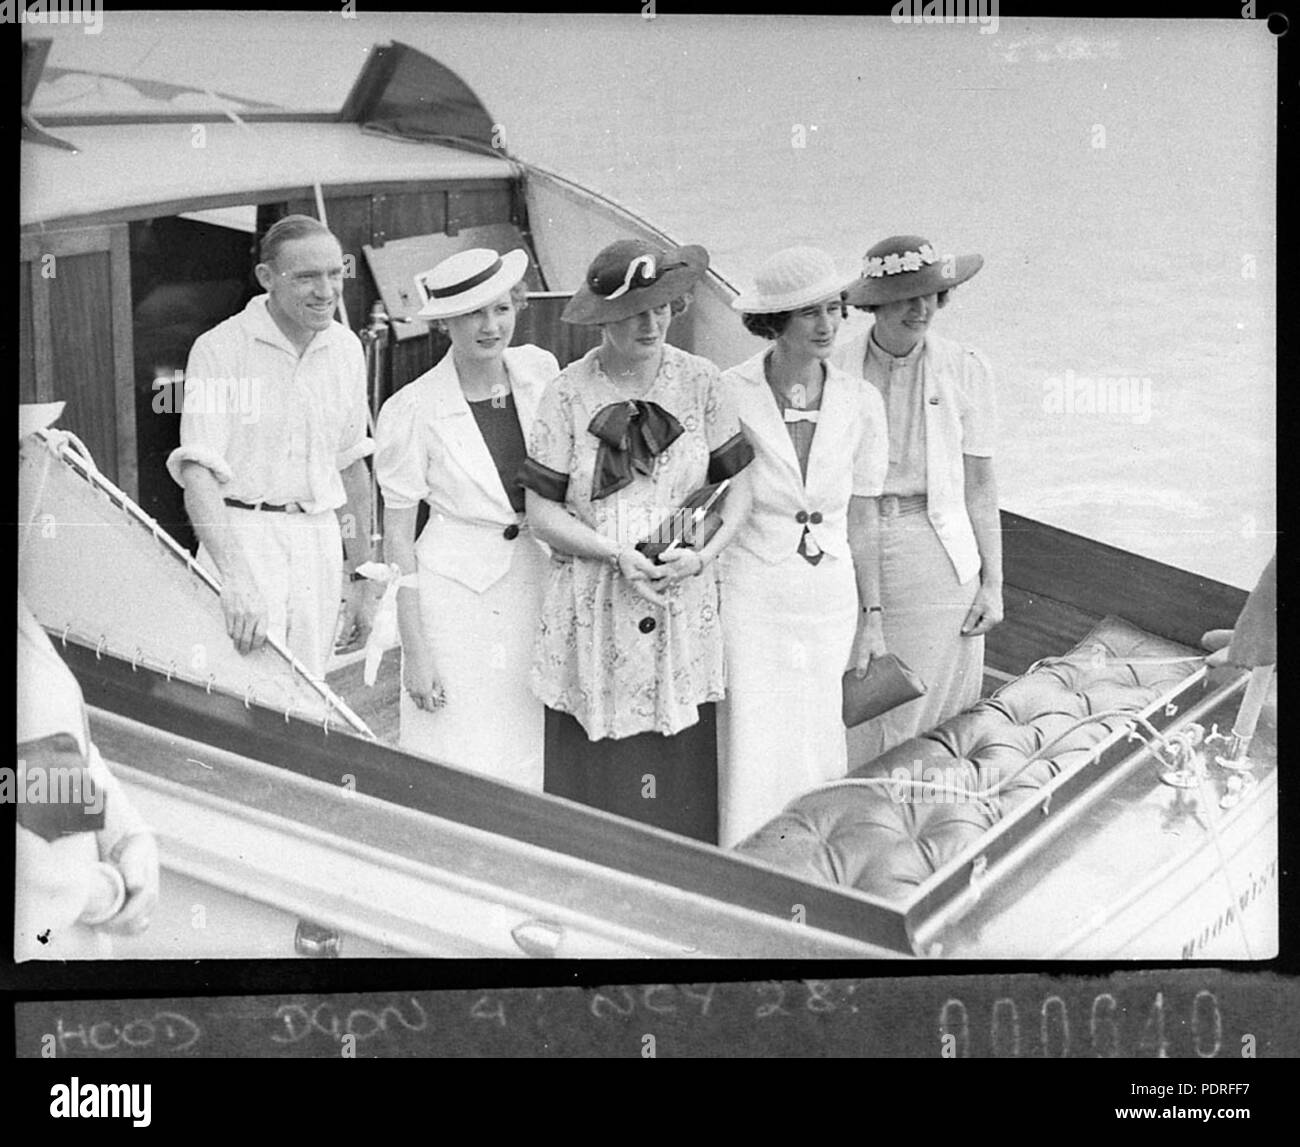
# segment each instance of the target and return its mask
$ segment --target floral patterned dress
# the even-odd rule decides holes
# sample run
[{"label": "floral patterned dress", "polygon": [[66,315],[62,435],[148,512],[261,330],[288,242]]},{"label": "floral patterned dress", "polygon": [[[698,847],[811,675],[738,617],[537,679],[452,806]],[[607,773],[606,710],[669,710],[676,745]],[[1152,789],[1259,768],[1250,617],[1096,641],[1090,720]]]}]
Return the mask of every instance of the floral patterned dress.
[{"label": "floral patterned dress", "polygon": [[[532,689],[550,710],[573,716],[590,742],[601,742],[598,757],[587,757],[590,771],[617,770],[622,756],[634,771],[649,755],[669,753],[663,741],[694,727],[707,715],[710,734],[701,749],[711,759],[691,762],[692,788],[709,787],[708,799],[716,809],[716,750],[712,734],[712,704],[725,694],[724,653],[715,567],[668,588],[666,607],[647,602],[609,562],[553,553],[531,673]],[[697,489],[741,470],[753,456],[732,402],[713,363],[666,344],[657,376],[637,401],[659,407],[681,425],[681,434],[653,458],[647,474],[633,471],[625,485],[604,497],[592,498],[602,442],[589,428],[600,411],[633,401],[603,372],[596,349],[567,367],[549,386],[538,408],[521,482],[537,493],[563,504],[576,518],[604,536],[631,545],[647,537]],[[620,802],[566,790],[564,794],[635,817],[641,805],[634,801]],[[665,801],[658,800],[652,815],[636,817],[667,827]],[[548,778],[552,741],[548,730]],[[644,733],[660,744],[647,746]]]}]

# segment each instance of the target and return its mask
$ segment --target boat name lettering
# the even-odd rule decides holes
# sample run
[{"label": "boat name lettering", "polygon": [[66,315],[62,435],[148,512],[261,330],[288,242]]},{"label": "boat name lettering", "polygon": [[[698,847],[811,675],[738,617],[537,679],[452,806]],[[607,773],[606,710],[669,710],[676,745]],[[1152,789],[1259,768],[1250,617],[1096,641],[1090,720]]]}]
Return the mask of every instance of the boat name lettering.
[{"label": "boat name lettering", "polygon": [[1180,955],[1180,959],[1191,959],[1224,931],[1234,925],[1277,878],[1277,862],[1273,859],[1261,874],[1256,875],[1253,870],[1248,875],[1248,882],[1236,891],[1236,904],[1230,903],[1197,933],[1183,943]]}]

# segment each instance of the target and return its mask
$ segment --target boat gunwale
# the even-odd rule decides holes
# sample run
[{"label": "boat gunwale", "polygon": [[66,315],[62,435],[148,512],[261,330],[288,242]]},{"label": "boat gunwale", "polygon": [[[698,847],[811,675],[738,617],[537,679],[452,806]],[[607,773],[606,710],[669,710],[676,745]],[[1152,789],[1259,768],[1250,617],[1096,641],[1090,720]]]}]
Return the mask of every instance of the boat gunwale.
[{"label": "boat gunwale", "polygon": [[[1029,862],[1040,848],[1107,793],[1152,761],[1153,756],[1147,743],[1129,753],[1115,753],[1129,738],[1131,728],[1120,728],[1097,744],[1087,759],[1057,775],[1004,819],[928,879],[907,905],[910,927],[920,949],[928,945],[936,933],[958,920],[978,902],[967,895],[976,861],[987,856],[988,866],[977,879],[981,896]],[[1246,675],[1236,676],[1172,716],[1164,716],[1164,707],[1206,677],[1204,668],[1179,682],[1176,687],[1133,714],[1148,718],[1161,732],[1187,725],[1227,704],[1245,687]],[[955,880],[959,886],[947,895],[942,894]],[[1085,783],[1085,775],[1102,773]]]},{"label": "boat gunwale", "polygon": [[[424,820],[431,817],[460,838],[473,837],[522,862],[538,850],[550,853],[574,880],[605,873],[605,879],[651,885],[655,883],[635,873],[616,873],[585,859],[530,844],[354,790],[344,797],[334,785],[331,797],[356,805],[370,814],[361,839],[316,825],[293,812],[269,807],[265,802],[189,786],[184,782],[117,759],[122,744],[158,731],[143,722],[98,709],[91,713],[92,725],[107,720],[109,749],[104,752],[119,780],[165,799],[183,801],[218,816],[235,819],[352,857],[368,865],[429,881],[440,890],[600,936],[633,951],[652,945],[661,958],[679,958],[692,954],[678,943],[631,927],[612,918],[593,918],[589,909],[574,907],[509,884],[493,883],[480,875],[469,875],[441,864],[429,856],[417,856],[404,845],[381,842],[380,821],[395,817],[413,828],[425,828]],[[226,780],[232,768],[252,774],[274,769],[276,781],[286,781],[309,797],[319,792],[322,782],[291,772],[286,779],[275,766],[221,750],[213,765]],[[250,895],[236,880],[194,864],[196,852],[211,852],[187,839],[177,841],[190,858],[174,866],[165,848],[165,867],[239,895]],[[292,911],[314,921],[356,933],[355,921],[331,917],[300,898],[293,906],[252,894],[251,898],[280,911]],[[694,892],[673,889],[674,899],[689,898],[698,910],[723,910],[755,916],[768,928],[775,926],[771,917]],[[825,934],[840,944],[873,945],[834,933]],[[386,943],[379,931],[366,934],[375,943]],[[178,734],[166,734],[170,739],[199,744]],[[862,956],[890,955],[884,950],[861,952]],[[332,892],[338,908],[347,898]],[[400,915],[385,909],[385,915],[401,920]],[[244,870],[256,867],[241,862]]]},{"label": "boat gunwale", "polygon": [[[928,877],[904,903],[910,930],[921,951],[922,938],[939,926],[932,922],[961,914],[975,903],[982,891],[1010,873],[1071,818],[1118,782],[1116,775],[1126,776],[1151,754],[1146,744],[1130,752],[1126,747],[1134,726],[1123,724],[1094,745],[1083,760],[1057,774]],[[1229,699],[1243,684],[1236,679],[1171,717],[1165,714],[1166,706],[1204,679],[1204,668],[1177,681],[1171,688],[1131,714],[1149,721],[1162,732],[1191,719],[1190,714],[1201,710],[1207,703],[1214,707]],[[988,866],[977,873],[974,868],[983,857]],[[981,891],[970,899],[973,884]]]},{"label": "boat gunwale", "polygon": [[[777,919],[790,919],[793,905],[803,905],[806,926],[892,951],[912,953],[900,906],[857,890],[806,880],[774,866],[547,794],[535,793],[360,738],[339,727],[331,737],[312,723],[216,694],[142,666],[137,669],[70,640],[63,654],[84,692],[87,705],[126,717],[169,734],[212,745],[295,775],[336,787],[337,778],[349,773],[376,799],[640,877]],[[315,751],[303,754],[303,736],[314,737]]]}]

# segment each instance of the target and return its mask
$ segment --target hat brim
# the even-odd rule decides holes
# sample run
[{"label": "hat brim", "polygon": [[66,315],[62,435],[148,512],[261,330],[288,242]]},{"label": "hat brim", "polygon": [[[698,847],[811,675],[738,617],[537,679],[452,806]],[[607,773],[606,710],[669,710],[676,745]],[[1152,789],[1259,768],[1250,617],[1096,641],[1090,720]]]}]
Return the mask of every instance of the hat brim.
[{"label": "hat brim", "polygon": [[665,251],[663,262],[684,261],[688,266],[672,269],[662,274],[652,285],[632,288],[612,301],[594,293],[585,282],[576,291],[561,316],[562,320],[573,325],[600,325],[616,322],[669,303],[687,293],[703,276],[708,269],[709,259],[707,251],[701,246],[691,245]]},{"label": "hat brim", "polygon": [[465,292],[443,299],[430,298],[415,316],[424,319],[452,318],[472,313],[482,308],[513,287],[523,279],[528,269],[529,259],[528,253],[520,248],[500,255],[502,267],[492,277]]},{"label": "hat brim", "polygon": [[792,311],[816,304],[825,300],[836,299],[858,280],[851,277],[846,280],[839,276],[832,280],[827,280],[782,297],[762,296],[756,292],[739,295],[730,305],[738,312],[754,314],[774,314]]},{"label": "hat brim", "polygon": [[849,287],[846,300],[850,305],[859,306],[880,305],[950,290],[974,276],[984,265],[983,255],[971,254],[953,257],[945,255],[917,270],[872,278],[860,277]]}]

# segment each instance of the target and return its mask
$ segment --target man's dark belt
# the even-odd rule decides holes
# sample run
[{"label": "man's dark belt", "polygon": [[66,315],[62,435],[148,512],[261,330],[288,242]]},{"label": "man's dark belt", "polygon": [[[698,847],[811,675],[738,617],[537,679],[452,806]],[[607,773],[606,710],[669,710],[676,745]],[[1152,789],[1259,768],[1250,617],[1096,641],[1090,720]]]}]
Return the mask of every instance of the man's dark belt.
[{"label": "man's dark belt", "polygon": [[248,503],[232,498],[224,498],[224,503],[228,506],[248,510],[259,510],[275,512],[298,513],[304,512],[302,506],[296,502],[292,502],[285,504],[274,504],[265,502],[255,503]]}]

